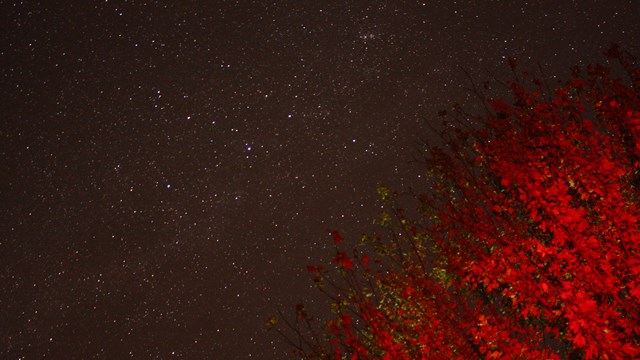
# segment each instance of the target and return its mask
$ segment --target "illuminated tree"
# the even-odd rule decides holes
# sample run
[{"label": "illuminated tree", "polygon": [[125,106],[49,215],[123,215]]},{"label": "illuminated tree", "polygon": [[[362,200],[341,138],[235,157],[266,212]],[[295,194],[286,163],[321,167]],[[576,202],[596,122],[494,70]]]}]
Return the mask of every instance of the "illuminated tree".
[{"label": "illuminated tree", "polygon": [[309,266],[317,286],[333,300],[335,318],[328,322],[324,334],[316,334],[310,317],[300,305],[295,322],[287,322],[296,334],[290,338],[299,355],[308,358],[333,359],[577,358],[627,359],[640,357],[640,184],[638,176],[640,153],[640,75],[635,60],[612,45],[606,56],[621,63],[628,80],[613,78],[610,68],[599,65],[573,70],[569,80],[552,89],[529,73],[518,74],[513,60],[514,81],[505,84],[511,98],[487,99],[475,88],[486,110],[483,115],[471,117],[459,110],[452,114],[442,114],[454,124],[440,131],[445,147],[427,146],[423,163],[429,176],[428,190],[418,195],[409,191],[418,204],[415,212],[396,208],[397,196],[384,186],[378,189],[386,209],[377,220],[381,233],[363,237],[352,253],[343,251],[345,242],[337,231],[332,235],[337,248],[332,268]]}]

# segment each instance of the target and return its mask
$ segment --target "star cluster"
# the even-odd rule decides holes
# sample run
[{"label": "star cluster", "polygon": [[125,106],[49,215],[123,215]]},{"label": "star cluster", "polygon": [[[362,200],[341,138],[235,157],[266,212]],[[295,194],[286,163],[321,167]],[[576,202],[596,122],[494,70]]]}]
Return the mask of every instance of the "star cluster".
[{"label": "star cluster", "polygon": [[328,260],[330,254],[328,233],[336,228],[352,239],[369,230],[376,211],[375,186],[381,181],[393,187],[420,186],[422,169],[409,163],[420,137],[429,137],[425,122],[437,120],[437,111],[459,103],[472,111],[475,105],[465,70],[476,80],[509,76],[505,58],[514,56],[522,65],[542,68],[549,79],[566,74],[571,65],[603,61],[602,52],[612,40],[637,53],[640,7],[635,1],[355,1],[343,2],[303,1],[193,1],[189,2],[73,1],[57,4],[25,0],[2,5],[0,158],[2,206],[0,226],[0,355],[9,358],[158,358],[283,359],[287,345],[261,328],[266,318],[301,301],[320,303],[323,297],[313,289],[303,266]]}]

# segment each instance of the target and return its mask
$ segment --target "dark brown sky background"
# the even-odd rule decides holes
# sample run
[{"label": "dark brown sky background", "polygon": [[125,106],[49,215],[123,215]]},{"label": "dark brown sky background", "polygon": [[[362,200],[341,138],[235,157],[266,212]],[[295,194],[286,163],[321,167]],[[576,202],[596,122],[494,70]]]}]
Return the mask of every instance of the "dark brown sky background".
[{"label": "dark brown sky background", "polygon": [[604,61],[601,52],[614,40],[638,55],[640,3],[636,1],[225,1],[111,1],[3,2],[0,11],[0,203],[0,358],[121,359],[283,359],[288,347],[261,327],[278,305],[286,309],[303,300],[312,304],[321,301],[303,267],[327,260],[332,254],[329,230],[338,228],[350,240],[372,229],[371,218],[376,213],[375,188],[379,180],[397,188],[410,185],[420,188],[422,169],[409,164],[417,139],[428,135],[424,121],[438,121],[436,113],[457,101],[472,110],[475,106],[460,66],[480,81],[488,78],[487,71],[506,78],[505,55],[509,54],[526,67],[541,63],[548,78],[567,75],[571,65]]}]

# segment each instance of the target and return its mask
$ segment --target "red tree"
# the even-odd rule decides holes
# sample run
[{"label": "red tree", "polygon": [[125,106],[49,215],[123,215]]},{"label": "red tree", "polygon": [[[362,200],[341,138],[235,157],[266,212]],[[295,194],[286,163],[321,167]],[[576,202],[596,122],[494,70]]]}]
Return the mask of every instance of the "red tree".
[{"label": "red tree", "polygon": [[298,338],[291,343],[306,358],[336,359],[569,358],[631,359],[640,357],[640,192],[638,178],[640,151],[640,75],[634,59],[613,46],[606,55],[620,62],[630,81],[613,78],[608,67],[598,65],[572,71],[571,79],[551,90],[528,73],[505,85],[513,98],[482,101],[487,111],[481,116],[470,117],[459,111],[449,116],[457,124],[440,132],[447,145],[444,149],[430,146],[423,160],[429,175],[429,192],[413,195],[418,202],[417,215],[407,216],[403,210],[394,208],[395,198],[384,186],[378,189],[387,208],[377,223],[386,230],[374,236],[364,236],[351,255],[340,250],[342,237],[335,231],[337,278],[322,267],[309,267],[319,288],[333,299],[335,318],[327,323],[327,334],[316,334],[305,311],[300,307],[295,323],[288,322]]}]

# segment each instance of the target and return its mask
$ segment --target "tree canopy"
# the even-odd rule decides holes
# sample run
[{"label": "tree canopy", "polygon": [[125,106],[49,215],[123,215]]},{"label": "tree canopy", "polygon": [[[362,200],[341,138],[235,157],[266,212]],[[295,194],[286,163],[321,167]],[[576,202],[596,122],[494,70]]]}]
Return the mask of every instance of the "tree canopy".
[{"label": "tree canopy", "polygon": [[[307,267],[319,289],[332,298],[334,318],[318,329],[302,304],[297,307],[295,320],[283,319],[294,332],[287,335],[297,356],[312,359],[434,359],[509,358],[540,359],[579,358],[626,359],[640,357],[640,92],[640,72],[635,59],[613,45],[605,55],[623,76],[612,76],[612,66],[596,65],[573,69],[567,80],[553,87],[529,72],[521,72],[512,60],[513,80],[503,84],[510,97],[489,99],[475,85],[473,90],[484,107],[484,113],[472,116],[459,109],[450,114],[440,113],[448,123],[438,132],[446,145],[438,147],[427,144],[421,163],[428,175],[428,187],[419,193],[409,190],[403,193],[415,199],[416,209],[406,210],[397,207],[397,194],[382,185],[378,190],[385,208],[377,222],[380,232],[363,236],[357,244],[344,240],[337,230],[332,235],[337,249],[332,265]],[[286,331],[273,320],[268,325]]]}]

